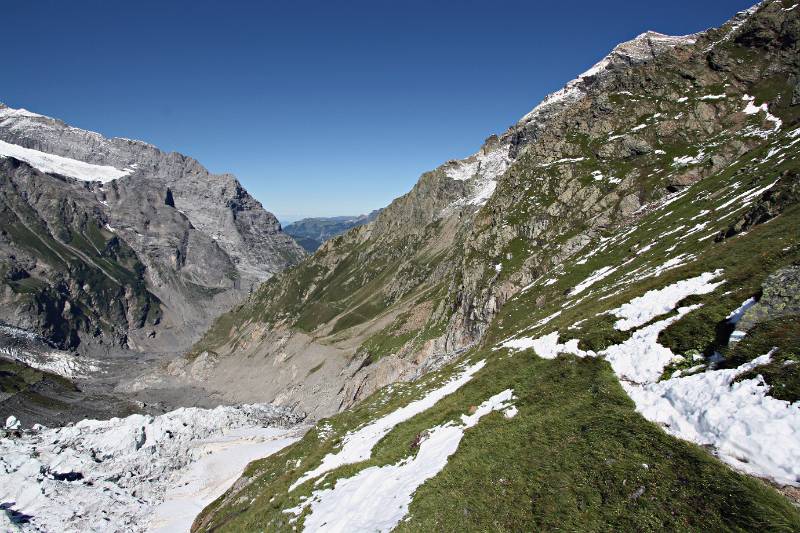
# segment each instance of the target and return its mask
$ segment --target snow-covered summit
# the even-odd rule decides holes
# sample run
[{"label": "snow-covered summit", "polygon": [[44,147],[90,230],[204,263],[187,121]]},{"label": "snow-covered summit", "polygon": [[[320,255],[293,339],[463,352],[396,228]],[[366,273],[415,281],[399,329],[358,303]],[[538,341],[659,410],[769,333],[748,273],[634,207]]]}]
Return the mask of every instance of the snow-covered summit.
[{"label": "snow-covered summit", "polygon": [[[648,62],[665,51],[680,45],[690,45],[696,42],[697,35],[671,36],[652,31],[648,31],[639,35],[632,40],[619,44],[605,57],[560,90],[547,96],[542,102],[520,120],[518,124],[523,126],[531,122],[557,113],[565,107],[582,99],[585,95],[588,86],[604,74],[613,70],[627,68]],[[487,202],[496,188],[497,180],[507,169],[511,163],[510,144],[505,135],[501,142],[487,143],[479,152],[462,160],[446,162],[443,166],[444,174],[452,180],[469,182],[467,195],[449,206],[445,212],[452,208],[470,205],[481,206]]]},{"label": "snow-covered summit", "polygon": [[696,42],[697,35],[671,36],[652,31],[647,31],[630,40],[617,45],[611,52],[586,71],[567,83],[565,87],[545,97],[542,102],[520,120],[519,124],[524,125],[559,109],[563,106],[578,101],[584,97],[587,86],[594,80],[608,72],[616,69],[629,67],[648,62],[665,51],[680,45],[690,45]]}]

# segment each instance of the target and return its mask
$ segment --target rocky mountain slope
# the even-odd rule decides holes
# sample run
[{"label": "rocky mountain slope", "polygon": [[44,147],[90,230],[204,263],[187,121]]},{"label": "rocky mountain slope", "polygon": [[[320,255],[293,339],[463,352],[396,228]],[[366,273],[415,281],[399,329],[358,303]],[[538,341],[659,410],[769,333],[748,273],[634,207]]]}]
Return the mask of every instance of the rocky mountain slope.
[{"label": "rocky mountain slope", "polygon": [[411,192],[392,203],[373,222],[328,241],[309,260],[265,283],[249,300],[221,318],[188,357],[170,367],[175,380],[206,386],[232,401],[257,397],[304,408],[322,419],[300,442],[249,466],[240,480],[194,521],[196,531],[307,530],[511,530],[798,530],[800,514],[785,495],[796,498],[800,480],[797,282],[800,256],[797,228],[800,221],[800,6],[789,1],[767,0],[719,28],[685,38],[646,33],[623,45],[465,160],[449,162],[423,176]]},{"label": "rocky mountain slope", "polygon": [[158,353],[180,353],[192,345],[218,315],[245,299],[254,286],[303,258],[306,252],[281,230],[279,223],[230,175],[212,175],[195,160],[177,153],[165,153],[146,143],[118,138],[109,139],[41,115],[0,105],[0,324],[6,324],[4,337],[33,335],[41,339],[37,354],[60,362],[63,350],[76,354],[74,365],[82,365],[81,359],[103,359],[125,366],[132,375],[144,370],[136,365]]},{"label": "rocky mountain slope", "polygon": [[369,223],[377,217],[381,210],[375,210],[366,215],[350,216],[305,218],[287,225],[283,230],[290,235],[307,251],[311,253],[315,252],[324,242],[353,228]]},{"label": "rocky mountain slope", "polygon": [[302,259],[303,251],[282,231],[275,217],[263,209],[231,175],[212,175],[195,160],[176,153],[165,153],[146,143],[119,138],[109,139],[44,116],[0,105],[0,177],[2,181],[2,266],[5,291],[1,321],[41,334],[65,349],[97,342],[125,346],[135,349],[179,351],[222,311],[245,296],[252,286]]},{"label": "rocky mountain slope", "polygon": [[[327,242],[310,260],[263,285],[246,303],[220,319],[195,348],[189,360],[175,362],[171,372],[180,379],[202,384],[232,401],[279,400],[322,415],[330,414],[399,379],[410,379],[449,360],[476,344],[503,305],[527,285],[595,245],[604,233],[637,220],[645,206],[725,170],[780,131],[778,115],[793,114],[798,98],[791,10],[770,17],[783,19],[778,27],[766,14],[756,18],[744,13],[721,28],[695,36],[671,37],[649,32],[623,44],[587,72],[545,100],[506,133],[489,138],[478,153],[464,160],[449,162],[421,177],[414,189],[384,209],[374,221]],[[225,385],[232,381],[241,384],[233,392]],[[746,30],[758,22],[766,27]]]}]

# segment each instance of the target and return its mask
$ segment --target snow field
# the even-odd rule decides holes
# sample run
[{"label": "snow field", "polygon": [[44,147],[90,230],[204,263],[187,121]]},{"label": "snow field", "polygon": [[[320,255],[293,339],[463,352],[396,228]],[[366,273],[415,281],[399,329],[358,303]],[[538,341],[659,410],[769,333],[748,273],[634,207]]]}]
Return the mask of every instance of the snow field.
[{"label": "snow field", "polygon": [[[668,433],[701,445],[712,446],[721,459],[737,469],[787,485],[800,486],[800,402],[790,403],[767,395],[768,387],[761,377],[736,381],[739,376],[770,361],[771,352],[735,369],[711,370],[695,373],[706,366],[702,365],[659,382],[664,369],[672,361],[679,357],[657,342],[659,332],[700,306],[677,308],[677,314],[634,331],[628,340],[597,353],[578,349],[578,339],[560,343],[558,330],[536,338],[524,337],[504,341],[498,346],[514,351],[533,349],[540,358],[552,359],[565,352],[580,357],[602,357],[608,360],[628,395],[634,400],[637,410],[647,419],[661,424]],[[619,329],[630,330],[670,311],[683,298],[691,294],[709,294],[722,282],[713,282],[722,272],[716,271],[678,282],[636,298],[610,312],[621,319],[614,325]],[[728,320],[735,324],[755,301],[751,298],[729,314]]]},{"label": "snow field", "polygon": [[223,406],[213,409],[183,408],[158,416],[133,415],[104,421],[84,420],[72,426],[51,429],[41,428],[24,432],[21,437],[0,439],[0,502],[10,503],[13,510],[31,516],[30,522],[22,527],[23,531],[122,531],[137,532],[146,530],[156,508],[166,500],[168,504],[154,515],[167,524],[182,525],[193,520],[192,512],[223,492],[237,478],[248,461],[292,442],[300,437],[298,430],[264,426],[297,421],[296,417],[283,410],[266,405],[243,405],[237,407]]},{"label": "snow field", "polygon": [[0,140],[0,157],[12,157],[24,161],[44,173],[52,173],[70,177],[85,181],[99,181],[105,183],[131,174],[135,170],[131,168],[121,170],[112,166],[92,164],[23,147]]}]

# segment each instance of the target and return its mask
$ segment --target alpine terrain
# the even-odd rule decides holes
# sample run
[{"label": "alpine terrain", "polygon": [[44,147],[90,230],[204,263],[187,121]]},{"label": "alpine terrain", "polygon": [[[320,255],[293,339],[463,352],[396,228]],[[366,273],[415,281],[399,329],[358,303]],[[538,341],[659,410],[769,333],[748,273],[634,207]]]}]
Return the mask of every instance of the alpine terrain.
[{"label": "alpine terrain", "polygon": [[[8,530],[217,531],[800,531],[800,5],[791,0],[765,0],[715,29],[681,37],[646,32],[618,47],[465,159],[447,162],[420,177],[415,186],[368,221],[332,238],[322,231],[311,236],[324,243],[308,258],[231,177],[210,176],[191,160],[131,141],[106,140],[26,112],[2,110],[3,174],[6,325],[17,352],[36,355],[43,338],[62,351],[102,343],[163,353],[115,391],[119,394],[172,394],[175,402],[201,398],[210,405],[49,428],[10,418],[0,448],[0,521]],[[25,367],[24,383],[45,381],[55,395],[70,387],[43,367]],[[71,179],[61,157],[91,173],[94,181]],[[203,335],[177,335],[190,316],[194,330],[209,324]],[[68,359],[76,372],[107,359]],[[34,303],[61,293],[69,308]],[[36,163],[23,149],[50,155]],[[26,124],[24,135],[6,123]]]},{"label": "alpine terrain", "polygon": [[132,409],[105,398],[94,400],[76,389],[70,380],[82,379],[89,389],[106,382],[104,389],[126,381],[167,354],[181,353],[193,344],[216,317],[244,299],[256,285],[303,258],[305,253],[281,228],[274,216],[263,209],[231,175],[212,175],[195,160],[177,153],[165,153],[146,143],[118,138],[108,139],[51,118],[0,105],[0,348],[3,379],[0,415],[14,414],[27,423],[49,423],[71,412],[71,418]]}]

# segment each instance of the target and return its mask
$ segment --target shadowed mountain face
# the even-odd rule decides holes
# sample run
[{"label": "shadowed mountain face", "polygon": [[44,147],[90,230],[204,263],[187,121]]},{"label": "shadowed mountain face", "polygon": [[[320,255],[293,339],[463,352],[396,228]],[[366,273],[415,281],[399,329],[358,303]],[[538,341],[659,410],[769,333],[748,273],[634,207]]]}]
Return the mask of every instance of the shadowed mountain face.
[{"label": "shadowed mountain face", "polygon": [[378,215],[381,210],[375,210],[367,215],[305,218],[285,226],[284,231],[295,239],[308,253],[313,253],[326,241],[351,229],[372,222]]},{"label": "shadowed mountain face", "polygon": [[232,175],[212,175],[195,160],[176,153],[165,153],[148,144],[121,138],[107,139],[98,134],[74,128],[52,118],[0,105],[0,321],[43,336],[57,347],[97,355],[124,348],[141,352],[178,352],[190,346],[218,315],[243,299],[254,286],[302,259],[306,253],[281,229],[277,219],[248,194]]}]

